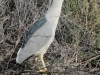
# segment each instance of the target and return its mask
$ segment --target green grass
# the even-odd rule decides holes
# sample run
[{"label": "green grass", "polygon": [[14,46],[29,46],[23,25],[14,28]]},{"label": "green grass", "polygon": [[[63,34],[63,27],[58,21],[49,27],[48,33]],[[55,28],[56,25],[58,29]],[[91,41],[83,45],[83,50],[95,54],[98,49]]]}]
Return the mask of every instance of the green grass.
[{"label": "green grass", "polygon": [[[70,34],[72,35],[71,37],[72,41],[71,39],[71,45],[73,46],[74,50],[79,51],[80,54],[78,55],[82,54],[81,55],[82,60],[85,56],[90,55],[96,53],[98,53],[99,49],[98,51],[97,48],[100,49],[100,6],[99,8],[100,4],[99,4],[100,2],[97,0],[65,0],[64,6],[66,10],[65,9],[65,14],[66,14],[68,18],[68,22],[67,25],[69,25]],[[79,47],[83,47],[82,51],[81,49],[80,51]],[[87,53],[83,52],[87,50],[88,51]],[[68,29],[69,28],[65,25],[66,28]],[[68,37],[68,34],[66,34],[65,39],[67,35]],[[99,63],[100,65],[100,60]],[[67,31],[69,30],[65,30]]]}]

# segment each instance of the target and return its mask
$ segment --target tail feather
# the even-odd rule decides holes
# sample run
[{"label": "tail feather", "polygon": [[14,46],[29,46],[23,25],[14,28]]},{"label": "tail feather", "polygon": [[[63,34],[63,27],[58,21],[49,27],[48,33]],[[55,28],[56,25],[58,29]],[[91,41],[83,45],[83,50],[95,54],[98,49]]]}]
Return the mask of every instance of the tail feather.
[{"label": "tail feather", "polygon": [[20,48],[17,54],[16,61],[16,63],[20,64],[30,56],[30,55],[21,48]]}]

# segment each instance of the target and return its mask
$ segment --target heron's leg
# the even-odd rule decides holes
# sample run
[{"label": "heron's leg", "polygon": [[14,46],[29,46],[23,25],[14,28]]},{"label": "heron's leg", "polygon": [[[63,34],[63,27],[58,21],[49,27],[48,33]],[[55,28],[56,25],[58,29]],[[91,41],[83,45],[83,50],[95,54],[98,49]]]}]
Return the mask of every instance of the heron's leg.
[{"label": "heron's leg", "polygon": [[41,54],[40,57],[40,59],[42,63],[44,70],[45,71],[47,71],[47,69],[44,62],[43,55],[45,54]]},{"label": "heron's leg", "polygon": [[38,56],[35,56],[35,63],[37,68],[39,69],[38,64]]},{"label": "heron's leg", "polygon": [[45,73],[42,75],[47,75],[46,71],[47,73],[47,69],[44,62],[43,55],[45,54],[41,54],[40,56],[40,60],[42,63],[44,69],[43,70],[39,70],[39,72]]}]

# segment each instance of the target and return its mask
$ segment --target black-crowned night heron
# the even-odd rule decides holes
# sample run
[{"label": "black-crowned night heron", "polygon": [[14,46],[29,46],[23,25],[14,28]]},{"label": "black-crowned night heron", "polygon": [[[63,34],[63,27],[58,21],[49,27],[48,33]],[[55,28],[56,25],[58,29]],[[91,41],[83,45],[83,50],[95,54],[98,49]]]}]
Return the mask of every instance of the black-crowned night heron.
[{"label": "black-crowned night heron", "polygon": [[59,18],[61,10],[63,0],[52,0],[52,3],[47,12],[43,17],[42,15],[42,18],[35,23],[29,30],[24,39],[24,44],[19,50],[17,54],[16,62],[20,64],[26,59],[30,56],[34,54],[36,56],[40,57],[40,59],[42,63],[42,64],[46,71],[46,67],[43,59],[43,56],[46,52],[51,43],[52,43],[55,36],[55,33]]}]

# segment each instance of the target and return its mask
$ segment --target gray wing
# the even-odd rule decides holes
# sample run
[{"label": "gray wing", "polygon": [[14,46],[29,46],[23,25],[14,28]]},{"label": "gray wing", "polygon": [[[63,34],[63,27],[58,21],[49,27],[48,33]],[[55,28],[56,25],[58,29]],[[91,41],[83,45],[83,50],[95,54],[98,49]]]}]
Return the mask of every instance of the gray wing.
[{"label": "gray wing", "polygon": [[47,20],[44,15],[42,16],[41,17],[36,23],[35,21],[35,23],[24,36],[22,40],[22,46],[21,47],[23,48],[27,42],[32,36],[35,32],[45,24]]},{"label": "gray wing", "polygon": [[31,34],[30,35],[28,38],[30,40],[28,40],[23,48],[20,48],[17,54],[16,62],[20,64],[21,63],[30,56],[34,54],[37,55],[44,54],[45,53],[52,42],[54,38],[54,36],[52,30],[52,26],[50,22],[48,21],[42,23],[46,23],[42,25],[42,27],[37,29],[34,33],[30,34],[31,32],[27,35]]}]

